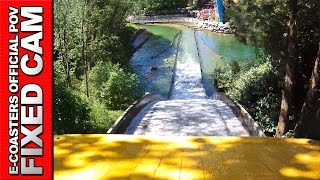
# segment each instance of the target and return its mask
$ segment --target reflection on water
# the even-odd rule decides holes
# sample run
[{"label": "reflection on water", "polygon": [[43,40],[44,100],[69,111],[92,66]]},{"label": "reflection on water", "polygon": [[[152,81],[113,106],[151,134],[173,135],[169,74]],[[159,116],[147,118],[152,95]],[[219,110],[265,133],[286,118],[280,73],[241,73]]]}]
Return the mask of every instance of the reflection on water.
[{"label": "reflection on water", "polygon": [[250,59],[255,57],[255,48],[252,46],[246,45],[237,41],[233,35],[221,34],[204,31],[198,31],[198,33],[202,40],[204,44],[217,54],[223,57],[223,58],[232,60],[235,59]]},{"label": "reflection on water", "polygon": [[207,96],[212,96],[216,91],[214,85],[214,81],[213,77],[215,68],[222,67],[225,63],[225,59],[231,60],[240,59],[242,60],[254,58],[255,56],[255,48],[251,46],[245,45],[237,41],[234,36],[209,32],[207,31],[196,31],[196,38],[198,43],[199,49],[199,54],[201,63],[203,80],[203,84],[205,88]]}]

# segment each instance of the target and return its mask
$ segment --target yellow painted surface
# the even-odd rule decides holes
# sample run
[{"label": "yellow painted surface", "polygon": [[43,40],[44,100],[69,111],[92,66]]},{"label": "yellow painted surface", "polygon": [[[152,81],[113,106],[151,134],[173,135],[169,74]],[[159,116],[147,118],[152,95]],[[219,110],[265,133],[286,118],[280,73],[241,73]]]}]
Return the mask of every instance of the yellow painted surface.
[{"label": "yellow painted surface", "polygon": [[287,139],[265,138],[241,137],[173,137],[118,135],[94,134],[83,135],[64,135],[55,137],[54,142],[54,179],[69,180],[109,179],[113,180],[132,179],[155,179],[159,180],[174,179],[265,179],[320,179],[320,142],[306,139]]}]

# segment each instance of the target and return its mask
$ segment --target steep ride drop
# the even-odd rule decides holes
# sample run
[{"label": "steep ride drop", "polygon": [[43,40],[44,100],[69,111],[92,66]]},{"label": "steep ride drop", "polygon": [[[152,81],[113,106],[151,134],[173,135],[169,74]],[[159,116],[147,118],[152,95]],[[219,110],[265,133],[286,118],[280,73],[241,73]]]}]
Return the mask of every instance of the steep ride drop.
[{"label": "steep ride drop", "polygon": [[174,83],[173,85],[174,87],[171,93],[171,99],[205,99],[206,95],[203,87],[201,81],[202,81],[200,63],[198,57],[198,52],[196,42],[194,36],[194,31],[190,29],[187,29],[183,31],[182,30],[180,46],[178,48],[177,63],[175,73]]},{"label": "steep ride drop", "polygon": [[146,135],[161,135],[165,136],[169,135],[186,136],[249,136],[249,134],[237,117],[233,114],[232,110],[222,101],[218,100],[210,99],[206,96],[205,90],[202,84],[201,68],[195,35],[193,30],[189,28],[182,28],[180,44],[178,48],[176,67],[174,74],[173,86],[171,91],[169,100],[155,102],[145,107],[132,121],[125,133],[127,134]]}]

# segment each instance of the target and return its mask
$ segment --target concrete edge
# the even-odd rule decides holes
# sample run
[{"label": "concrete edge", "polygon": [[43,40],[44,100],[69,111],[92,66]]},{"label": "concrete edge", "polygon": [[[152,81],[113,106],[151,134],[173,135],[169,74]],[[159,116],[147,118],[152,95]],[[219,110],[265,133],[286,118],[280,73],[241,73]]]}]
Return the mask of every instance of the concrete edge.
[{"label": "concrete edge", "polygon": [[168,92],[167,99],[170,99],[172,95],[172,92],[174,87],[175,75],[177,63],[177,59],[180,46],[181,39],[182,33],[181,35],[182,31],[180,30],[176,35],[180,37],[178,37],[177,48],[175,54],[174,65],[172,69],[172,75],[170,83],[170,87]]},{"label": "concrete edge", "polygon": [[126,109],[122,115],[121,115],[107,132],[107,134],[120,134],[124,133],[126,129],[129,125],[134,117],[148,104],[156,100],[160,100],[164,98],[160,95],[156,94],[145,94],[140,100],[136,101]]},{"label": "concrete edge", "polygon": [[146,29],[142,29],[144,28],[136,30],[135,34],[134,35],[131,40],[131,43],[133,43],[137,37],[139,35],[143,32],[147,30]]},{"label": "concrete edge", "polygon": [[[203,72],[203,68],[202,63],[200,59],[200,55],[199,52],[200,54],[198,40],[197,38],[196,31],[194,28],[190,28],[193,30],[196,46],[197,50],[197,60],[200,66],[201,74],[201,83],[204,88],[204,83]],[[200,37],[201,42],[203,43],[201,39]],[[207,94],[206,95],[208,98]]]},{"label": "concrete edge", "polygon": [[260,137],[266,137],[261,127],[260,126],[243,107],[243,106],[236,101],[234,101],[228,96],[223,93],[219,92],[218,94],[219,98],[218,99],[223,101],[230,107],[233,112],[245,126],[246,126],[248,131],[251,136]]}]

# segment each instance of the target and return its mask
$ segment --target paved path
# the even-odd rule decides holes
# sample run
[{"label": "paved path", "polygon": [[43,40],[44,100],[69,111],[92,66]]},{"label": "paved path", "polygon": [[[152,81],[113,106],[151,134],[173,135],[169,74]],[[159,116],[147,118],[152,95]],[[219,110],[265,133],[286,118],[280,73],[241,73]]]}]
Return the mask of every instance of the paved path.
[{"label": "paved path", "polygon": [[205,179],[209,180],[220,179],[290,179],[320,179],[320,142],[306,139],[255,138],[249,137],[186,137],[168,136],[164,137],[154,136],[107,135],[103,134],[84,134],[82,135],[64,135],[54,138],[54,179],[59,180],[80,180],[107,179],[111,180],[142,179],[167,180],[171,179],[192,180],[190,179],[198,180]]},{"label": "paved path", "polygon": [[206,97],[205,91],[202,85],[201,70],[198,58],[198,53],[193,30],[189,29],[184,29],[182,33],[181,41],[178,53],[177,61],[176,74],[170,100],[151,103],[142,110],[133,120],[125,132],[126,134],[145,135],[161,135],[166,136],[170,135],[183,136],[249,136],[249,134],[237,117],[236,118],[231,110],[223,101],[208,99]]}]

